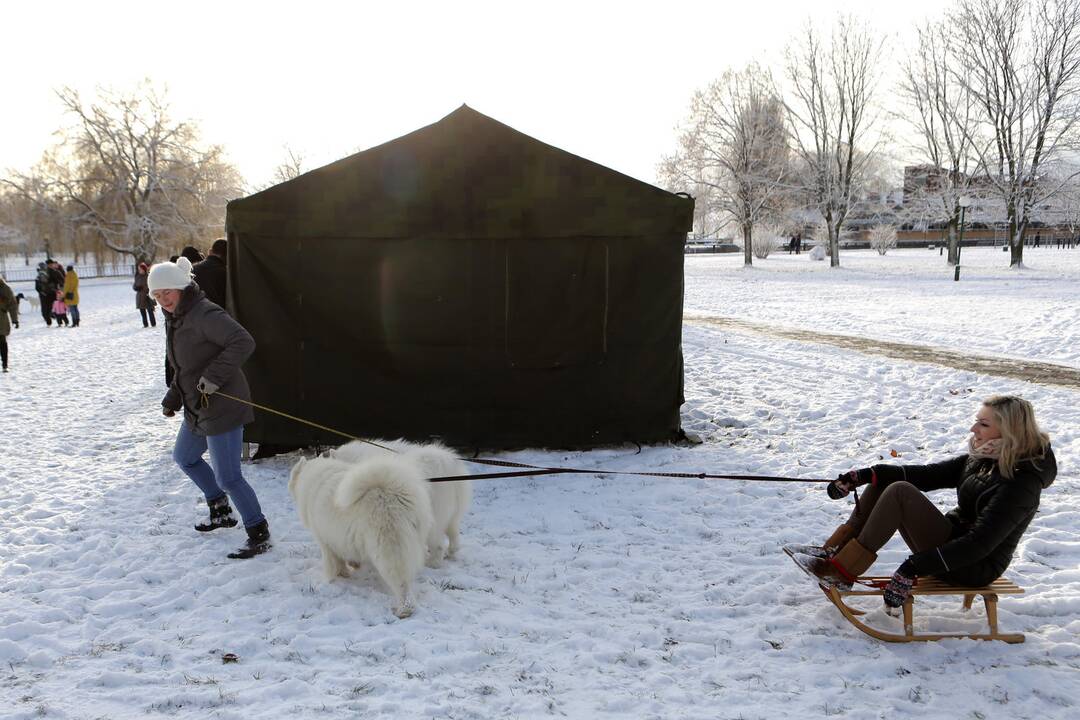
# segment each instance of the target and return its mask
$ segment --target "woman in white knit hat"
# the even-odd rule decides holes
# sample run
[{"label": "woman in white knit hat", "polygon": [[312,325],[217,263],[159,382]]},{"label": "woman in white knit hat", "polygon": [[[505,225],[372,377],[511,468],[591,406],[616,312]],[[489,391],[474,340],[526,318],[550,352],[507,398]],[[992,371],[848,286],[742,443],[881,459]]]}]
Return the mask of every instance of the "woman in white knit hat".
[{"label": "woman in white knit hat", "polygon": [[[255,419],[251,406],[223,396],[250,400],[250,392],[241,366],[255,349],[255,342],[249,333],[220,307],[209,301],[191,277],[191,263],[181,256],[175,263],[166,262],[153,265],[148,276],[149,291],[167,316],[166,357],[175,374],[162,404],[164,416],[171,417],[183,407],[184,419],[174,446],[173,459],[203,493],[210,510],[209,522],[196,525],[197,530],[205,532],[236,525],[229,499],[240,513],[248,538],[246,545],[228,557],[245,560],[270,548],[268,525],[254,491],[242,476],[240,460],[244,425]],[[202,457],[209,448],[212,467]]]}]

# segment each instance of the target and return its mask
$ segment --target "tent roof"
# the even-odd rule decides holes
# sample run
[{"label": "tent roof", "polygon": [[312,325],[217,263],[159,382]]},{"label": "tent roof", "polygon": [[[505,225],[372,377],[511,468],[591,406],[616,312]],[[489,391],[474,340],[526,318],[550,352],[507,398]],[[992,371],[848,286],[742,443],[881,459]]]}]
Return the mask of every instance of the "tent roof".
[{"label": "tent roof", "polygon": [[432,237],[437,238],[486,238],[629,237],[688,232],[692,225],[693,200],[676,195],[539,141],[464,105],[438,121],[401,137],[317,169],[228,205],[228,231],[260,236],[360,238]]}]

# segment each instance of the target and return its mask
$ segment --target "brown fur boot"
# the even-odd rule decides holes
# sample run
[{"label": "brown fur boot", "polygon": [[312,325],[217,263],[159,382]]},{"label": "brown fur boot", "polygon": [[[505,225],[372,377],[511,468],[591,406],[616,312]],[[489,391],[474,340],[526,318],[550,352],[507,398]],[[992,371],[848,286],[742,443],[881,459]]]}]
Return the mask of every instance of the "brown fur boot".
[{"label": "brown fur boot", "polygon": [[816,578],[823,587],[835,587],[841,590],[849,590],[857,577],[867,570],[876,560],[876,554],[866,549],[855,539],[850,539],[836,555],[830,558],[820,558],[807,555],[795,555],[794,559],[806,572]]},{"label": "brown fur boot", "polygon": [[824,542],[823,546],[829,554],[834,555],[838,552],[857,534],[854,527],[847,523],[844,523],[837,527],[827,540]]},{"label": "brown fur boot", "polygon": [[846,523],[839,526],[825,542],[821,545],[788,544],[783,546],[784,551],[790,555],[801,554],[819,558],[828,558],[833,556],[853,537],[857,534],[852,526]]}]

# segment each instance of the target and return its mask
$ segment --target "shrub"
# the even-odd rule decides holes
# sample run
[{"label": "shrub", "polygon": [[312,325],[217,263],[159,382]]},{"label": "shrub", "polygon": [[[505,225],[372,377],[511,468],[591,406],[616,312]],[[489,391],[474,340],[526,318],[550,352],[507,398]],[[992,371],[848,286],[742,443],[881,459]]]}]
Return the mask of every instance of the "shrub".
[{"label": "shrub", "polygon": [[897,235],[895,227],[888,225],[878,225],[871,229],[870,234],[870,246],[874,249],[881,255],[885,255],[889,249],[897,247]]}]

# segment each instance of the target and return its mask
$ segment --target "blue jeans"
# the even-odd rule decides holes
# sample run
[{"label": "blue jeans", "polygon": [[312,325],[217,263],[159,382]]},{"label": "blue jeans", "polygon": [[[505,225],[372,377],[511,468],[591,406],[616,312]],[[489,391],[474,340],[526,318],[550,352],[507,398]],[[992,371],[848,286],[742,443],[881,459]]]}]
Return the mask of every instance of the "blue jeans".
[{"label": "blue jeans", "polygon": [[[173,459],[188,477],[199,487],[208,502],[218,499],[227,494],[241,516],[245,527],[250,527],[265,520],[255,492],[241,475],[241,450],[243,431],[242,426],[220,434],[209,436],[201,436],[193,433],[186,422],[182,422],[173,450]],[[213,469],[202,457],[208,448]]]},{"label": "blue jeans", "polygon": [[68,305],[68,308],[71,315],[71,320],[74,325],[78,325],[80,320],[80,315],[79,310],[77,305]]}]

